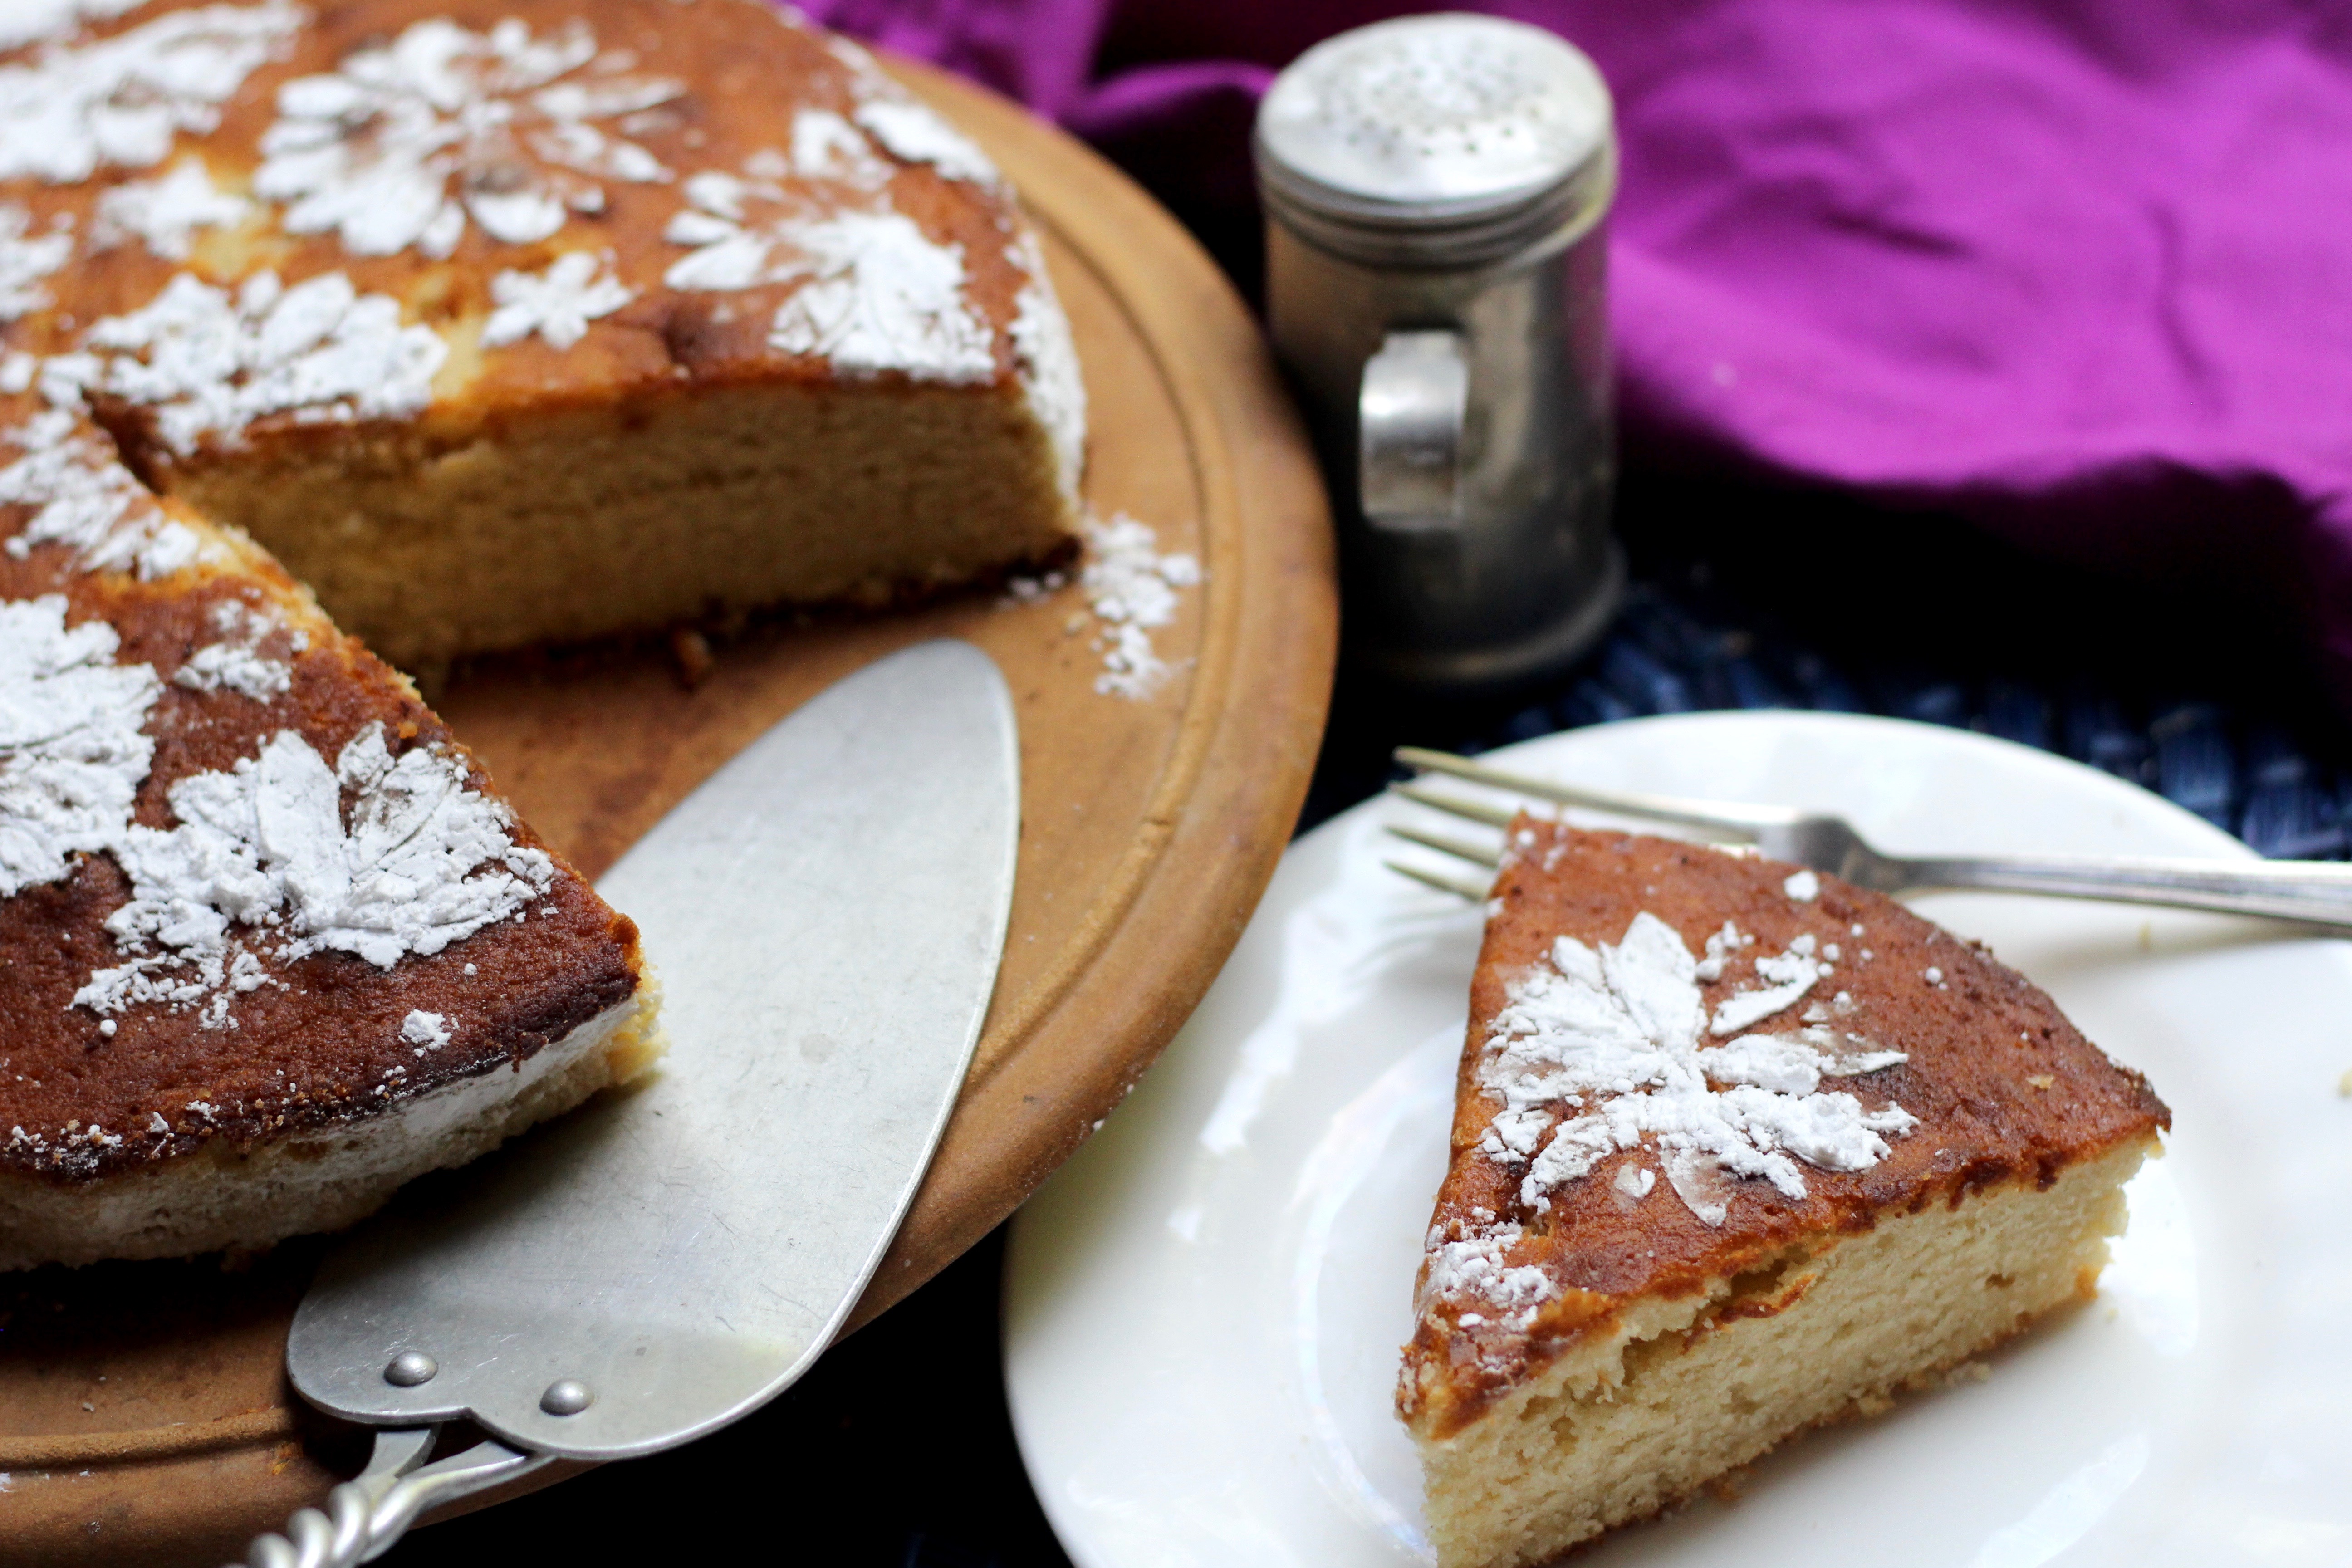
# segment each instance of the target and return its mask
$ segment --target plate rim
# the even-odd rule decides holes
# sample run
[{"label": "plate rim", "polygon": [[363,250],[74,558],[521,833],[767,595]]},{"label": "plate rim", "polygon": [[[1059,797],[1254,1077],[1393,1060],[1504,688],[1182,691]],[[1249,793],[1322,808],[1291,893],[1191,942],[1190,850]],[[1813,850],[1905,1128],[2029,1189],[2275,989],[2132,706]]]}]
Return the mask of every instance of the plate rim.
[{"label": "plate rim", "polygon": [[[1479,754],[1506,765],[1517,755],[1581,734],[1740,729],[1840,731],[1855,739],[1874,731],[1924,736],[2042,772],[2067,787],[2168,820],[2169,826],[2211,847],[2219,858],[2262,858],[2229,832],[2146,787],[2061,754],[1978,731],[1889,716],[1790,709],[1786,710],[1713,710],[1646,716],[1554,732],[1503,745]],[[1035,1205],[1016,1215],[1004,1264],[1003,1364],[1008,1409],[1040,1503],[1065,1549],[1082,1568],[1130,1568],[1130,1561],[1087,1536],[1039,1468],[1051,1394],[1040,1367],[1055,1359],[1048,1344],[1025,1330],[1027,1313],[1043,1310],[1030,1282],[1048,1267],[1067,1276],[1072,1246],[1040,1233],[1055,1221],[1047,1205]],[[1293,842],[1293,850],[1336,853],[1346,836],[1383,806],[1385,796],[1377,795],[1337,813]],[[1306,889],[1282,899],[1281,913],[1297,909],[1332,884],[1331,868],[1325,868]],[[1181,1136],[1188,1123],[1167,1133],[1155,1129],[1126,1159],[1139,1172],[1165,1136]],[[1234,1077],[1235,1043],[1223,1052],[1209,1091],[1214,1093]],[[1098,1210],[1103,1201],[1098,1191],[1087,1206]],[[1073,1181],[1089,1174],[1083,1167],[1068,1173]],[[2328,934],[2305,927],[2300,937]],[[1254,927],[1256,941],[1272,940]]]}]

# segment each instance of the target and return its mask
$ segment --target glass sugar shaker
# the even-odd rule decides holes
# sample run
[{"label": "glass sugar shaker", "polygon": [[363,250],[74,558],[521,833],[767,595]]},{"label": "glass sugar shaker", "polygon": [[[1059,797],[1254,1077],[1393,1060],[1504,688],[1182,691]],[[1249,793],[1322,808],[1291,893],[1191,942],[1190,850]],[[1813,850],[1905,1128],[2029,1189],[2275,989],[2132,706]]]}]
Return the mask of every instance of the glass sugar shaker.
[{"label": "glass sugar shaker", "polygon": [[1275,346],[1305,398],[1341,524],[1344,626],[1350,660],[1408,686],[1458,690],[1505,686],[1559,669],[1603,631],[1623,590],[1624,557],[1608,527],[1616,471],[1612,368],[1606,310],[1606,220],[1618,169],[1611,97],[1587,56],[1547,31],[1497,18],[1443,13],[1378,23],[1328,39],[1280,74],[1260,107],[1254,150],[1267,223],[1267,296]]}]

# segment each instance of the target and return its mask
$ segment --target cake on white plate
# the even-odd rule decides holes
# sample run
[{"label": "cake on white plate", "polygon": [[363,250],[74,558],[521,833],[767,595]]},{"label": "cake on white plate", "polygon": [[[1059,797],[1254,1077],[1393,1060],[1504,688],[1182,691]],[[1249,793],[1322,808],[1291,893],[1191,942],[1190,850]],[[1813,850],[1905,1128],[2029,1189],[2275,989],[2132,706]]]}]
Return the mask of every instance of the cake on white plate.
[{"label": "cake on white plate", "polygon": [[1427,1521],[1444,1568],[1501,1568],[1543,1563],[1614,1526],[1656,1514],[1805,1427],[1885,1409],[1897,1391],[1937,1376],[2062,1305],[2090,1296],[2126,1214],[2121,1186],[2158,1146],[2170,1115],[2142,1078],[2105,1058],[2026,979],[1886,898],[1790,865],[1661,838],[1584,831],[1523,816],[1512,829],[1474,982],[1447,1173],[1436,1204],[1397,1402],[1423,1458]]},{"label": "cake on white plate", "polygon": [[1052,564],[1074,552],[1085,406],[1067,325],[1010,189],[979,150],[844,41],[754,0],[16,1],[0,18],[0,1266],[195,1252],[348,1223],[417,1172],[457,1162],[641,1068],[657,1047],[635,932],[528,830],[401,674],[465,654],[640,631],[782,605],[878,605]]}]

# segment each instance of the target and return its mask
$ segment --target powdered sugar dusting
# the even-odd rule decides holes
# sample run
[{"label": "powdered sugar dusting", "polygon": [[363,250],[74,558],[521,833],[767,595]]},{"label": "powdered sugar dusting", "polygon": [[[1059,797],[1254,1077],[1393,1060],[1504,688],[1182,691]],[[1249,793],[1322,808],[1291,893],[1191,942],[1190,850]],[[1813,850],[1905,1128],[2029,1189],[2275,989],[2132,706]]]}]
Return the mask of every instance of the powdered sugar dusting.
[{"label": "powdered sugar dusting", "polygon": [[1831,966],[1817,958],[1816,940],[1811,933],[1801,933],[1782,954],[1759,957],[1755,963],[1756,976],[1769,984],[1759,988],[1743,988],[1723,1001],[1718,1006],[1708,1028],[1717,1037],[1730,1036],[1788,1008],[1805,996],[1824,974],[1831,973]]},{"label": "powdered sugar dusting", "polygon": [[[292,687],[292,669],[289,661],[262,653],[260,644],[280,626],[274,618],[236,600],[223,600],[215,605],[209,619],[221,640],[198,647],[173,676],[173,685],[202,692],[228,690],[263,702],[284,694]],[[307,644],[307,637],[299,632],[291,634],[290,646],[298,651]]]},{"label": "powdered sugar dusting", "polygon": [[217,189],[202,161],[192,156],[180,160],[166,174],[151,181],[127,183],[108,189],[100,198],[92,236],[93,248],[105,249],[139,238],[152,254],[168,260],[185,261],[192,253],[197,229],[233,228],[244,223],[255,212],[254,205],[237,195]]},{"label": "powdered sugar dusting", "polygon": [[1089,552],[1079,579],[1102,633],[1096,640],[1104,656],[1105,670],[1096,680],[1097,691],[1138,700],[1148,697],[1167,680],[1173,668],[1158,656],[1149,634],[1172,621],[1179,605],[1179,590],[1198,584],[1204,575],[1196,558],[1188,553],[1159,553],[1155,531],[1123,512],[1105,522],[1088,519],[1083,525]]},{"label": "powdered sugar dusting", "polygon": [[27,522],[1,546],[13,557],[24,560],[37,545],[58,542],[73,549],[83,570],[133,571],[146,580],[166,576],[196,560],[204,550],[196,532],[169,517],[121,464],[110,443],[73,410],[50,407],[0,433],[0,441],[18,454],[0,470],[0,504],[35,508]]},{"label": "powdered sugar dusting", "polygon": [[454,1030],[444,1015],[419,1009],[409,1012],[404,1020],[400,1033],[403,1041],[414,1047],[414,1055],[421,1058],[447,1045],[453,1037]]},{"label": "powdered sugar dusting", "polygon": [[263,136],[256,194],[288,205],[283,222],[294,233],[334,232],[354,255],[391,255],[413,247],[432,258],[451,254],[470,220],[497,240],[522,245],[551,237],[575,213],[599,213],[607,202],[602,182],[657,183],[674,176],[651,152],[622,133],[614,123],[674,99],[685,91],[677,80],[627,74],[625,57],[600,58],[593,32],[581,20],[542,37],[511,17],[479,34],[442,17],[415,22],[389,43],[355,51],[332,73],[299,78],[279,89],[278,119]]},{"label": "powdered sugar dusting", "polygon": [[87,22],[116,18],[135,9],[146,0],[12,0],[0,13],[0,50],[12,50],[35,42],[66,39]]},{"label": "powdered sugar dusting", "polygon": [[845,213],[802,226],[794,237],[811,279],[780,305],[770,331],[770,345],[788,353],[825,357],[839,374],[854,376],[898,372],[918,379],[954,383],[986,382],[996,374],[992,333],[963,293],[967,279],[961,246],[933,243],[911,219],[896,213]]},{"label": "powdered sugar dusting", "polygon": [[467,787],[464,761],[441,747],[418,747],[394,760],[377,723],[345,745],[332,770],[299,733],[285,730],[232,770],[182,778],[168,794],[178,825],[167,830],[131,824],[111,851],[132,882],[132,898],[106,922],[128,962],[93,973],[73,1003],[104,1014],[142,1003],[203,1007],[207,1026],[228,1022],[233,996],[269,983],[253,948],[288,963],[325,950],[349,952],[383,969],[410,954],[429,954],[517,912],[552,886],[552,860],[512,842],[510,816],[501,804]]},{"label": "powdered sugar dusting", "polygon": [[830,110],[804,106],[794,111],[791,149],[792,172],[803,179],[834,182],[869,195],[880,192],[894,174],[890,162],[877,155],[872,142],[856,125]]},{"label": "powdered sugar dusting", "polygon": [[30,215],[22,207],[0,202],[0,324],[50,304],[50,295],[41,281],[58,270],[72,254],[73,243],[69,220],[62,216],[37,234]]},{"label": "powdered sugar dusting", "polygon": [[686,206],[667,228],[665,238],[690,249],[664,274],[671,289],[721,291],[801,281],[776,310],[769,343],[785,353],[826,358],[839,374],[854,376],[896,372],[922,381],[982,383],[997,374],[992,332],[965,294],[968,278],[961,245],[936,243],[910,218],[890,208],[887,195],[849,182],[792,188],[778,183],[788,171],[845,157],[833,124],[803,116],[796,125],[794,153],[753,155],[740,174],[709,170],[685,182]]},{"label": "powdered sugar dusting", "polygon": [[[1074,633],[1091,627],[1093,647],[1103,656],[1104,667],[1095,682],[1097,692],[1135,700],[1148,699],[1164,684],[1176,668],[1158,656],[1150,633],[1171,622],[1181,604],[1181,590],[1199,584],[1206,576],[1196,557],[1185,552],[1160,553],[1155,530],[1121,511],[1106,521],[1088,515],[1080,525],[1088,551],[1077,577],[1091,614],[1074,617],[1067,629]],[[1006,607],[1042,602],[1068,585],[1069,575],[1056,572],[1032,577],[1016,576],[1007,583]]]},{"label": "powdered sugar dusting", "polygon": [[[1418,1310],[1425,1313],[1435,1302],[1475,1302],[1501,1319],[1507,1327],[1527,1329],[1542,1302],[1559,1293],[1544,1269],[1531,1264],[1511,1265],[1507,1256],[1525,1235],[1520,1225],[1486,1215],[1485,1222],[1454,1223],[1430,1237]],[[1485,1313],[1470,1314],[1465,1321],[1486,1321]]]},{"label": "powdered sugar dusting", "polygon": [[979,147],[929,108],[893,90],[888,96],[877,94],[857,105],[856,121],[892,154],[905,162],[930,164],[944,177],[992,187],[1001,183],[1000,174]]},{"label": "powdered sugar dusting", "polygon": [[1007,251],[1007,258],[1023,270],[1027,279],[1017,294],[1010,333],[1014,345],[1016,370],[1032,410],[1046,431],[1054,448],[1060,484],[1066,496],[1076,501],[1084,464],[1087,400],[1069,321],[1054,292],[1042,255],[1033,237],[1025,233]]},{"label": "powdered sugar dusting", "polygon": [[324,273],[287,289],[273,271],[247,278],[235,297],[186,273],[176,275],[152,303],[131,313],[94,324],[85,342],[99,356],[88,373],[92,386],[151,409],[163,441],[177,453],[191,454],[206,437],[236,446],[251,422],[284,413],[304,424],[397,417],[420,412],[430,401],[432,378],[445,359],[447,348],[429,327],[402,324],[399,302],[385,295],[359,295],[342,273]]},{"label": "powdered sugar dusting", "polygon": [[68,628],[64,596],[52,594],[34,600],[0,603],[0,897],[13,897],[26,888],[63,879],[79,855],[108,849],[121,842],[155,746],[142,727],[162,689],[151,668],[114,662],[120,637],[104,621],[90,621]]},{"label": "powdered sugar dusting", "polygon": [[[133,821],[132,811],[156,748],[144,728],[162,689],[152,667],[115,662],[121,638],[103,620],[67,626],[63,595],[0,603],[0,898],[64,878],[81,855],[109,854],[131,883],[131,897],[105,921],[125,963],[93,972],[72,1002],[104,1016],[143,1003],[198,1010],[204,1028],[235,1027],[235,997],[272,984],[263,956],[289,963],[318,952],[342,951],[385,968],[409,954],[429,954],[520,911],[553,886],[551,858],[515,843],[508,808],[469,787],[464,758],[442,746],[421,746],[394,758],[380,723],[368,726],[341,749],[332,770],[298,732],[284,730],[231,770],[182,777],[167,793],[176,825],[162,829]],[[276,626],[248,606],[225,601],[215,615],[249,645]]]},{"label": "powdered sugar dusting", "polygon": [[484,324],[482,342],[488,346],[504,346],[536,333],[558,351],[572,348],[586,335],[589,324],[623,308],[636,297],[613,272],[611,253],[570,252],[537,274],[509,270],[499,273],[490,285],[496,308]]},{"label": "powdered sugar dusting", "polygon": [[1620,1150],[1654,1149],[1670,1184],[1702,1222],[1720,1226],[1727,1213],[1726,1177],[1765,1180],[1791,1200],[1808,1194],[1798,1162],[1839,1173],[1867,1169],[1889,1152],[1885,1138],[1908,1131],[1917,1121],[1896,1104],[1868,1110],[1850,1093],[1820,1091],[1821,1079],[1880,1070],[1906,1058],[1857,1037],[1814,1026],[1779,1036],[1747,1036],[1705,1049],[1698,963],[1674,928],[1645,911],[1634,917],[1621,942],[1593,948],[1562,936],[1546,958],[1509,985],[1507,1004],[1492,1021],[1478,1070],[1479,1085],[1497,1106],[1480,1152],[1498,1163],[1527,1167],[1518,1198],[1538,1214],[1549,1208],[1549,1195]]},{"label": "powdered sugar dusting", "polygon": [[[181,132],[205,132],[218,125],[219,109],[262,63],[280,53],[309,18],[308,11],[285,0],[253,5],[216,5],[166,13],[140,26],[92,42],[45,44],[26,62],[0,67],[0,180],[34,178],[58,184],[84,181],[104,166],[143,168],[163,163]],[[56,0],[46,0],[35,20],[0,24],[0,31],[21,31],[56,15]]]},{"label": "powdered sugar dusting", "polygon": [[931,164],[944,177],[995,187],[1002,177],[980,148],[885,73],[866,48],[844,37],[829,36],[823,40],[827,50],[847,71],[846,88],[855,104],[854,117],[890,154],[905,163]]}]

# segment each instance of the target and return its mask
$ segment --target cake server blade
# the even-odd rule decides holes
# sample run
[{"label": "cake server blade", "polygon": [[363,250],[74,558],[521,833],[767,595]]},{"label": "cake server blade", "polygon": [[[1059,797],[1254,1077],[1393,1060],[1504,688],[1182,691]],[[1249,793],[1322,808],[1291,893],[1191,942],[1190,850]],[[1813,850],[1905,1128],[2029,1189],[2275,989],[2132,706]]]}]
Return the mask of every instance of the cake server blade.
[{"label": "cake server blade", "polygon": [[[1010,910],[1019,818],[1018,743],[1010,695],[992,661],[971,645],[942,640],[909,648],[839,683],[766,733],[679,805],[600,882],[600,892],[635,918],[662,986],[669,1052],[643,1088],[609,1095],[465,1169],[415,1189],[331,1251],[296,1314],[287,1355],[294,1386],[316,1406],[355,1421],[414,1429],[467,1416],[501,1441],[512,1459],[488,1485],[539,1457],[611,1460],[663,1450],[728,1424],[777,1395],[816,1359],[848,1314],[903,1216],[951,1110],[992,994]],[[383,1495],[443,1470],[378,1447]],[[336,1500],[339,1514],[379,1510],[373,1498]]]}]

